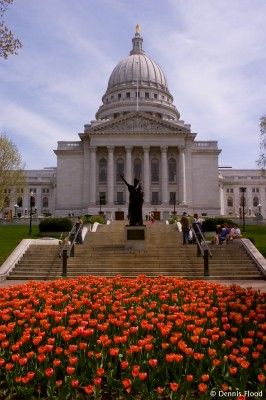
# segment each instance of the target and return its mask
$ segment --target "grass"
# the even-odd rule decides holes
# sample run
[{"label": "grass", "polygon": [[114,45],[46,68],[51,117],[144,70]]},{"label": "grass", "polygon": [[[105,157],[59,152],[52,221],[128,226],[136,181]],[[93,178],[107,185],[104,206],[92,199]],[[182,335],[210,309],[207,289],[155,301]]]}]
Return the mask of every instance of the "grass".
[{"label": "grass", "polygon": [[[39,227],[34,225],[32,227],[32,235],[29,235],[29,225],[0,225],[0,266],[12,252],[22,239],[31,238],[39,238]],[[243,237],[248,238],[252,238],[255,245],[266,259],[266,225],[247,225],[244,234],[242,231]]]},{"label": "grass", "polygon": [[242,234],[244,238],[250,238],[254,239],[254,244],[266,259],[266,225],[247,225],[244,234],[242,228]]},{"label": "grass", "polygon": [[39,238],[39,226],[32,226],[32,233],[33,234],[29,235],[29,225],[1,225],[0,228],[0,265],[3,263],[21,241],[22,239],[33,238]]}]

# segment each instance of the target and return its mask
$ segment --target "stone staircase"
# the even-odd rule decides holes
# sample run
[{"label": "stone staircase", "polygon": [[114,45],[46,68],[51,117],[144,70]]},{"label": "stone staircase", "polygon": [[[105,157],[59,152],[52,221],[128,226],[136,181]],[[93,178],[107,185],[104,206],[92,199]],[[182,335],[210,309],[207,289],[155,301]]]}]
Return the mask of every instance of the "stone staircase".
[{"label": "stone staircase", "polygon": [[[135,277],[141,274],[152,277],[160,275],[177,276],[192,280],[196,279],[227,280],[251,280],[264,279],[261,273],[245,251],[240,241],[235,241],[227,245],[210,245],[213,257],[209,259],[209,277],[204,275],[204,259],[197,256],[197,250],[194,244],[183,246],[182,241],[182,234],[178,232],[175,225],[167,225],[162,222],[157,222],[153,225],[147,224],[147,246],[146,251],[130,251],[124,249],[125,238],[124,233],[125,221],[114,221],[109,225],[100,225],[96,232],[88,232],[83,245],[75,245],[75,257],[69,257],[67,265],[67,277],[74,277],[88,275],[112,277],[118,275],[129,277]],[[10,274],[8,279],[52,280],[62,278],[62,258],[59,258],[59,247],[52,245],[31,245],[23,257]]]}]

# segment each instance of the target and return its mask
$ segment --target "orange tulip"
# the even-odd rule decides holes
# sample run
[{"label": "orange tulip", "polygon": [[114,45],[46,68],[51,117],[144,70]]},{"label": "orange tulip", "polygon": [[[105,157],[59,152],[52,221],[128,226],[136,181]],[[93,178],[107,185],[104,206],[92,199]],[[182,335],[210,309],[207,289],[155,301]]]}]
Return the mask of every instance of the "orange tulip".
[{"label": "orange tulip", "polygon": [[202,393],[206,391],[207,389],[207,385],[204,383],[200,383],[198,386],[200,392]]},{"label": "orange tulip", "polygon": [[170,383],[170,387],[172,391],[177,391],[179,386],[179,384],[174,382],[175,383]]}]

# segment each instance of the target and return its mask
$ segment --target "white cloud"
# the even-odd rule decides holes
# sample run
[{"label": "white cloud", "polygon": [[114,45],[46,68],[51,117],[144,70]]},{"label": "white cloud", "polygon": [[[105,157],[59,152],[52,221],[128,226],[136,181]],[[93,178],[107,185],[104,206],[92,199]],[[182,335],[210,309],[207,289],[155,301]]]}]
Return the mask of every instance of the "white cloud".
[{"label": "white cloud", "polygon": [[[34,169],[40,161],[39,167],[55,164],[54,150],[58,140],[79,140],[77,133],[83,130],[83,125],[93,119],[101,103],[101,98],[107,87],[108,79],[115,65],[129,54],[136,23],[140,23],[146,53],[160,65],[165,73],[176,106],[181,113],[181,118],[192,125],[192,131],[198,133],[197,140],[217,140],[223,150],[219,162],[241,168],[254,168],[258,152],[259,134],[259,119],[265,112],[266,83],[266,46],[265,42],[266,32],[265,20],[266,4],[264,0],[240,0],[217,2],[210,0],[160,0],[153,2],[146,0],[125,1],[121,0],[81,0],[75,3],[64,0],[37,2],[33,0],[13,3],[8,13],[8,24],[24,45],[18,56],[14,56],[5,61],[0,60],[0,129],[12,134],[12,139],[20,143],[27,142],[21,149],[27,157],[30,152],[27,147],[34,144],[34,153],[45,154],[45,159],[41,156],[34,159]],[[26,161],[29,168],[33,163],[33,157]]]}]

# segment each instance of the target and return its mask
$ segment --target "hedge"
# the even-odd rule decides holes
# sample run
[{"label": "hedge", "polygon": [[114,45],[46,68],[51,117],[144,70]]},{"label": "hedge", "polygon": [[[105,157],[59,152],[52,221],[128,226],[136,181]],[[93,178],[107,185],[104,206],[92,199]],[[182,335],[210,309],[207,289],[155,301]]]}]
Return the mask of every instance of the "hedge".
[{"label": "hedge", "polygon": [[41,221],[39,225],[39,229],[40,233],[45,232],[70,232],[73,226],[73,221],[69,218],[65,217],[63,218],[47,218]]}]

